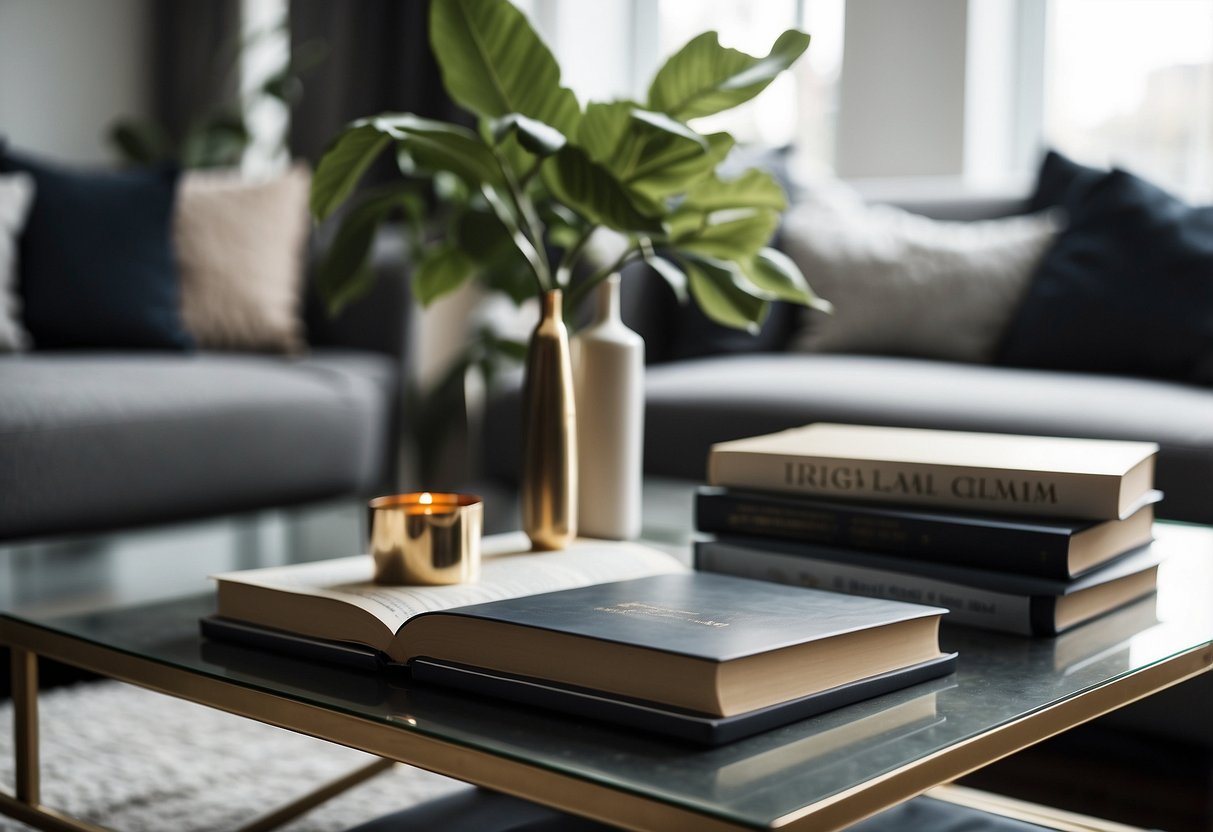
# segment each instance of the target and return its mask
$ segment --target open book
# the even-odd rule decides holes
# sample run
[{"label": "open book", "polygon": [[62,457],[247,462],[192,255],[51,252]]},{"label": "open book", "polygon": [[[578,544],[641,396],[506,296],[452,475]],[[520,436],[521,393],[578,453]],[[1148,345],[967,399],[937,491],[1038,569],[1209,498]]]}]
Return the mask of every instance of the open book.
[{"label": "open book", "polygon": [[305,636],[367,645],[398,662],[406,661],[395,638],[407,621],[420,614],[530,595],[663,574],[686,572],[688,568],[666,553],[637,544],[578,539],[557,556],[529,551],[529,543],[522,533],[489,536],[483,539],[481,576],[478,583],[441,586],[385,586],[373,582],[374,564],[369,555],[225,573],[213,577],[218,583],[218,614],[222,617]]},{"label": "open book", "polygon": [[781,586],[723,576],[694,573],[667,554],[636,544],[579,540],[563,553],[530,553],[520,535],[485,538],[480,583],[440,587],[387,587],[374,584],[369,556],[217,575],[219,619],[286,635],[367,646],[410,668],[414,678],[625,723],[618,711],[676,713],[708,722],[707,741],[753,733],[719,729],[743,716],[761,730],[800,717],[950,672],[952,657],[939,652],[937,634],[941,609]]}]

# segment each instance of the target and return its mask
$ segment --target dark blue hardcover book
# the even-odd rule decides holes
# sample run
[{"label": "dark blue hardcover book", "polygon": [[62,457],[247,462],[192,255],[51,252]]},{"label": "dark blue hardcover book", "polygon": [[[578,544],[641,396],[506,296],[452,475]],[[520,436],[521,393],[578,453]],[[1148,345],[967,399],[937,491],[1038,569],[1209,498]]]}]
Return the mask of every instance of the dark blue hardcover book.
[{"label": "dark blue hardcover book", "polygon": [[1098,521],[953,512],[877,503],[852,502],[720,487],[706,486],[698,488],[695,505],[696,526],[701,532],[759,537],[877,552],[894,557],[937,562],[978,569],[1066,580],[1080,575],[1152,540],[1153,504],[1162,498],[1161,491],[1148,491],[1138,509],[1124,519]]},{"label": "dark blue hardcover book", "polygon": [[406,622],[389,653],[404,664],[420,657],[656,703],[720,718],[785,702],[940,657],[937,638],[941,608],[792,587],[721,575],[681,573],[596,585],[422,614]]}]

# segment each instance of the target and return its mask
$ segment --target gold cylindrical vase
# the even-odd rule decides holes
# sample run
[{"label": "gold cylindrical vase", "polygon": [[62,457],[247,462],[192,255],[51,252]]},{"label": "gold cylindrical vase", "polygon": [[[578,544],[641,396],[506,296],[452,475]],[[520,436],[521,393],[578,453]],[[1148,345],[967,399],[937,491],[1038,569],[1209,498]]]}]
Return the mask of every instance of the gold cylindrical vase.
[{"label": "gold cylindrical vase", "polygon": [[520,480],[523,527],[535,550],[557,550],[565,548],[576,535],[578,487],[576,422],[568,332],[562,317],[562,293],[557,289],[543,294],[541,318],[529,341],[524,382],[522,455]]}]

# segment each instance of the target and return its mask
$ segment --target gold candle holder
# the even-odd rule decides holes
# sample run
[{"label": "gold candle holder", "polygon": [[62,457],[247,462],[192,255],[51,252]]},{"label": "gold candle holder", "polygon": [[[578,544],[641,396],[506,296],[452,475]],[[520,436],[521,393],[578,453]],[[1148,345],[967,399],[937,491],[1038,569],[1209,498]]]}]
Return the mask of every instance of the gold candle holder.
[{"label": "gold candle holder", "polygon": [[375,563],[375,582],[390,585],[444,585],[475,582],[479,577],[482,518],[482,500],[477,496],[449,493],[419,492],[371,499],[371,550]]}]

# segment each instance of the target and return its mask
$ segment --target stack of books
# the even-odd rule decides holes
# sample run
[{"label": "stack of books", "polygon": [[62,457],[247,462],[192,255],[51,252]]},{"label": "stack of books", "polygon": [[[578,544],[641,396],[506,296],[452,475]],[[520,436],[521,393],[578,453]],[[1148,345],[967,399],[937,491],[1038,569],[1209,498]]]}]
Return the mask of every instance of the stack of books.
[{"label": "stack of books", "polygon": [[695,564],[698,570],[946,607],[949,622],[1029,635],[1055,635],[1153,593],[1160,556],[1151,545],[1154,506],[1163,495],[1152,487],[1156,447],[1154,443],[1022,436],[817,423],[810,426],[714,445],[709,458],[709,484],[697,493],[696,529],[714,536],[696,543]]}]

